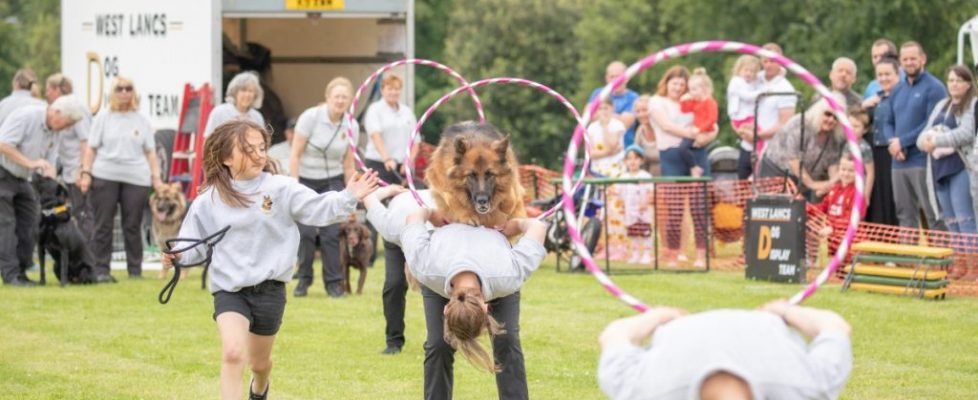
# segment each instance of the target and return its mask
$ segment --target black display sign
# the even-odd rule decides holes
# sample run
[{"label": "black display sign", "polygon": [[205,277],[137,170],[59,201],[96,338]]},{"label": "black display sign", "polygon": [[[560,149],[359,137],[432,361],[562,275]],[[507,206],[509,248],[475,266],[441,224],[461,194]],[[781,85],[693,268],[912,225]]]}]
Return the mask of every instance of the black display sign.
[{"label": "black display sign", "polygon": [[762,195],[748,201],[745,215],[747,232],[744,244],[746,256],[746,277],[750,279],[758,279],[778,282],[797,283],[806,281],[805,249],[805,229],[806,223],[805,200],[792,198],[781,195]]}]

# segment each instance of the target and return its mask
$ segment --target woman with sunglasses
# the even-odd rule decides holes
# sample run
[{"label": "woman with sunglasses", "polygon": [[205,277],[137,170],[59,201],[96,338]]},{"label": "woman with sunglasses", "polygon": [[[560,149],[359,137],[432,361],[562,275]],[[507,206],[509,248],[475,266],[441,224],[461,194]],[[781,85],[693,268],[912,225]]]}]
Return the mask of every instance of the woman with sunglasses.
[{"label": "woman with sunglasses", "polygon": [[121,205],[121,219],[126,255],[127,268],[130,279],[141,279],[143,250],[140,229],[151,186],[158,190],[163,186],[155,154],[155,138],[148,118],[138,112],[139,97],[131,80],[120,76],[113,79],[109,96],[109,109],[101,112],[94,118],[89,135],[88,148],[83,157],[78,187],[83,193],[92,190],[90,199],[94,209],[95,229],[90,243],[95,257],[96,282],[115,282],[109,271],[112,249],[113,221],[117,207]]},{"label": "woman with sunglasses", "polygon": [[[802,184],[802,191],[810,201],[815,201],[828,192],[838,177],[837,163],[845,149],[846,139],[836,116],[824,98],[815,103],[802,115],[794,115],[768,143],[763,152],[760,170],[760,177],[789,177],[793,180]],[[833,93],[834,100],[845,109],[846,101],[840,94]],[[804,125],[804,136],[801,135]]]}]

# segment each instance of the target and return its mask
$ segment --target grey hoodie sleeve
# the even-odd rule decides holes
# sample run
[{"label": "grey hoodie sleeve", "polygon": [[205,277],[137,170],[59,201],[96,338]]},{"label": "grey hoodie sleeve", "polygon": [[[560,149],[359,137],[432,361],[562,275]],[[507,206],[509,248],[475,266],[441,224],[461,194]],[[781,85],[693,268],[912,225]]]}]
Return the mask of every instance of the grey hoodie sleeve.
[{"label": "grey hoodie sleeve", "polygon": [[[935,145],[941,147],[971,148],[975,141],[975,113],[974,109],[975,103],[978,99],[973,99],[965,109],[963,114],[958,121],[958,126],[955,128],[946,132],[942,135],[937,135],[934,139]],[[936,107],[929,120],[929,126],[934,121],[946,102],[942,102]]]},{"label": "grey hoodie sleeve", "polygon": [[326,192],[319,194],[296,181],[289,185],[289,209],[294,221],[311,226],[326,226],[345,221],[356,209],[357,199],[346,190]]}]

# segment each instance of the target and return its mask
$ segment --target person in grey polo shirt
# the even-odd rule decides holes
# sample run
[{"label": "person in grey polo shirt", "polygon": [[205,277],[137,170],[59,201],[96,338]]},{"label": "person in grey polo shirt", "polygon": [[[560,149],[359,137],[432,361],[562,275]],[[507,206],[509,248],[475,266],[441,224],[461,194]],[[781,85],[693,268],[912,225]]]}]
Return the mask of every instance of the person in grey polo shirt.
[{"label": "person in grey polo shirt", "polygon": [[[799,306],[790,306],[784,299],[768,303],[759,310],[720,309],[688,315],[683,310],[665,307],[654,308],[640,315],[617,320],[608,325],[600,337],[601,353],[598,370],[598,381],[605,394],[612,399],[838,399],[852,369],[851,326],[835,312]],[[807,344],[802,336],[811,338]],[[650,338],[650,345],[643,345]]]},{"label": "person in grey polo shirt", "polygon": [[[341,190],[346,186],[344,176],[352,177],[354,173],[353,157],[349,150],[346,131],[351,125],[351,121],[346,113],[353,94],[352,83],[345,77],[336,77],[329,82],[325,90],[325,103],[307,109],[298,118],[292,143],[289,171],[292,176],[318,193]],[[340,223],[322,227],[315,227],[299,224],[301,238],[298,251],[298,283],[293,292],[295,297],[305,297],[314,277],[312,266],[316,249],[316,239],[318,235],[322,260],[322,277],[329,297],[341,297],[345,295],[341,285],[343,277],[339,257],[339,237]],[[355,136],[359,131],[359,125],[353,119],[352,126]]]},{"label": "person in grey polo shirt", "polygon": [[[365,114],[364,124],[369,138],[365,152],[366,166],[378,172],[381,179],[389,183],[402,184],[401,179],[404,164],[407,154],[407,144],[416,124],[416,118],[411,108],[399,102],[403,84],[401,78],[395,75],[389,75],[383,78],[381,85],[382,99],[375,102],[368,107]],[[419,148],[419,141],[413,145],[412,154],[416,155]]]},{"label": "person in grey polo shirt", "polygon": [[29,105],[45,105],[44,101],[33,96],[31,88],[36,84],[36,74],[30,69],[19,69],[15,74],[11,85],[13,89],[10,95],[0,101],[0,125],[15,110],[21,107]]},{"label": "person in grey polo shirt", "polygon": [[38,201],[29,182],[35,170],[52,179],[56,174],[55,167],[58,150],[58,131],[68,128],[84,117],[83,105],[71,97],[62,97],[47,107],[36,105],[24,106],[12,112],[0,127],[0,274],[4,284],[16,286],[34,286],[33,282],[27,279],[25,272],[31,265],[37,227],[39,223],[40,213]]},{"label": "person in grey polo shirt", "polygon": [[[71,204],[71,215],[77,222],[79,227],[86,237],[90,236],[93,230],[93,213],[87,196],[82,194],[76,183],[80,174],[81,155],[87,150],[88,132],[90,128],[92,117],[86,108],[84,108],[84,117],[75,124],[60,133],[59,139],[58,165],[60,169],[61,180],[68,187]],[[56,73],[47,78],[45,84],[45,96],[48,102],[52,103],[57,99],[63,96],[73,94],[73,84],[71,80],[60,73]]]},{"label": "person in grey polo shirt", "polygon": [[248,119],[264,127],[266,122],[259,110],[262,106],[264,94],[257,73],[248,71],[237,75],[229,82],[224,103],[214,108],[209,115],[204,133],[205,137],[209,137],[217,126],[232,119],[241,118]]},{"label": "person in grey polo shirt", "polygon": [[78,186],[84,194],[91,188],[91,199],[94,210],[95,230],[91,239],[91,248],[95,258],[95,282],[113,282],[110,272],[114,218],[117,206],[121,205],[121,220],[129,279],[141,279],[143,248],[141,233],[143,214],[147,205],[151,185],[158,190],[163,186],[155,153],[155,139],[148,118],[139,113],[138,98],[133,82],[126,78],[119,76],[112,81],[109,97],[110,108],[96,115],[89,133],[88,150],[83,157]]}]

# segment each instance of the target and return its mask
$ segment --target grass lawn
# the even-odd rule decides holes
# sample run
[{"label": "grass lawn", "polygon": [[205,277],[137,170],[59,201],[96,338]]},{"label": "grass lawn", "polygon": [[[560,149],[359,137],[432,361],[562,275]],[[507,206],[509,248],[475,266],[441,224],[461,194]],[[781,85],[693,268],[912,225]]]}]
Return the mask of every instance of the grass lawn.
[{"label": "grass lawn", "polygon": [[[157,294],[165,282],[152,278],[109,285],[61,288],[56,285],[34,289],[0,287],[0,365],[0,390],[4,399],[189,399],[217,397],[220,347],[212,314],[211,297],[199,289],[199,275],[191,274],[192,280],[180,284],[169,306],[157,304]],[[382,261],[369,274],[364,295],[338,300],[327,299],[321,285],[314,287],[307,298],[289,299],[284,324],[275,349],[272,397],[278,399],[340,398],[345,399],[421,399],[424,325],[420,294],[409,293],[405,352],[393,357],[379,355],[384,346],[384,324],[380,296],[383,272]],[[954,298],[937,302],[861,293],[839,293],[838,286],[826,286],[807,303],[838,311],[854,325],[855,368],[842,398],[861,399],[974,399],[978,384],[978,298]],[[602,399],[594,378],[598,354],[596,338],[607,322],[633,312],[608,294],[588,275],[555,274],[550,258],[523,288],[521,329],[531,396],[540,399]],[[746,281],[742,273],[714,272],[707,274],[661,274],[614,277],[617,283],[650,304],[669,304],[695,311],[724,307],[755,307],[770,299],[791,296],[800,286]],[[495,380],[458,359],[456,363],[455,397],[461,399],[495,399]]]}]

